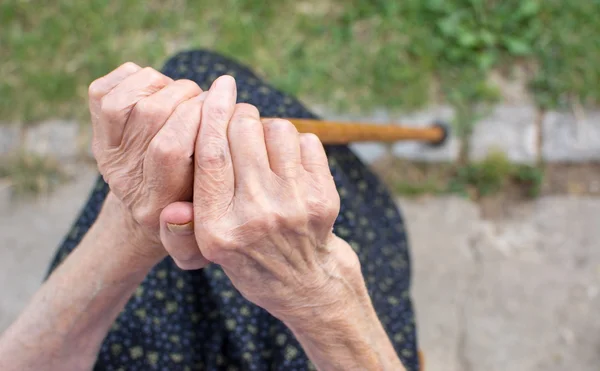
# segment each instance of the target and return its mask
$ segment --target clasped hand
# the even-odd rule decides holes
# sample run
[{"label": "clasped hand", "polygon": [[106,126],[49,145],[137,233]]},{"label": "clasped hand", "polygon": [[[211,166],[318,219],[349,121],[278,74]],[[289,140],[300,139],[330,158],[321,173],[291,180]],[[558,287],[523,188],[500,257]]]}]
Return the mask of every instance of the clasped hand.
[{"label": "clasped hand", "polygon": [[282,320],[299,320],[310,317],[318,309],[343,309],[356,293],[365,291],[357,256],[348,244],[334,235],[332,228],[339,211],[339,198],[321,141],[313,134],[300,134],[289,121],[278,119],[262,122],[257,108],[248,104],[236,104],[236,83],[231,76],[222,76],[205,92],[194,82],[187,80],[173,80],[150,68],[142,68],[132,63],[127,63],[89,85],[89,101],[94,133],[93,150],[100,171],[111,190],[111,195],[121,203],[131,222],[128,228],[135,228],[145,242],[130,245],[136,254],[156,257],[157,261],[169,254],[182,269],[199,269],[210,263],[219,264],[237,289],[248,299]]}]

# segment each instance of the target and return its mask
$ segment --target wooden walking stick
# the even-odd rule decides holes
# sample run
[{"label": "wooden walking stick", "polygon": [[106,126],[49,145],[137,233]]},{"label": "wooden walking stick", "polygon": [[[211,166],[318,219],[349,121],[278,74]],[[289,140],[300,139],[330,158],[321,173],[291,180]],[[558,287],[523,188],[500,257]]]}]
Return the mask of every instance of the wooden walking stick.
[{"label": "wooden walking stick", "polygon": [[[360,122],[350,122],[328,121],[307,119],[285,118],[295,125],[300,133],[313,133],[317,135],[324,144],[346,144],[354,142],[386,142],[409,141],[420,141],[436,146],[443,145],[447,139],[448,135],[448,126],[442,122],[438,122],[426,127],[411,127],[394,124],[385,124],[385,125]],[[266,121],[271,118],[265,118]]]}]

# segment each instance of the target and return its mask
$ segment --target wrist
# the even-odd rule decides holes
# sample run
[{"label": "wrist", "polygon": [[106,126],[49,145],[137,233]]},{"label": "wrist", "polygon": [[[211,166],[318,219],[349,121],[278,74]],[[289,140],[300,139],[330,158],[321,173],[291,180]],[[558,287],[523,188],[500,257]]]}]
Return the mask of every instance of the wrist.
[{"label": "wrist", "polygon": [[110,237],[110,243],[102,245],[108,248],[107,254],[119,254],[120,258],[143,270],[147,266],[152,267],[168,255],[162,246],[159,237],[136,222],[130,212],[115,195],[111,191],[107,196],[101,211],[96,221],[90,230],[89,237],[100,240],[104,240]]}]

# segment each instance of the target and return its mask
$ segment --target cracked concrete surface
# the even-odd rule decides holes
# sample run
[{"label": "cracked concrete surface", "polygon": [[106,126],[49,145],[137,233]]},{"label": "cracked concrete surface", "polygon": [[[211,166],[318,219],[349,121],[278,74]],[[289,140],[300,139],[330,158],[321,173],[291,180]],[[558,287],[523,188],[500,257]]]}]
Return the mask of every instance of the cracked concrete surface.
[{"label": "cracked concrete surface", "polygon": [[[515,208],[510,216],[500,222],[481,219],[478,205],[455,196],[399,201],[406,219],[412,247],[413,267],[413,287],[421,347],[425,351],[427,371],[480,371],[513,370],[517,371],[560,370],[599,371],[600,365],[600,199],[589,198],[547,197]],[[30,296],[38,287],[53,252],[74,219],[89,191],[95,175],[91,169],[83,169],[77,179],[49,196],[33,201],[10,204],[6,202],[5,186],[0,185],[0,285],[3,295],[0,305],[0,331],[4,330],[23,307]]]},{"label": "cracked concrete surface", "polygon": [[507,220],[492,222],[480,219],[478,207],[469,201],[450,197],[420,200],[404,200],[400,202],[407,220],[411,238],[414,269],[414,294],[417,311],[421,345],[425,353],[428,370],[467,371],[523,370],[528,371],[578,370],[583,371],[600,371],[600,199],[584,198],[550,197],[519,206]]}]

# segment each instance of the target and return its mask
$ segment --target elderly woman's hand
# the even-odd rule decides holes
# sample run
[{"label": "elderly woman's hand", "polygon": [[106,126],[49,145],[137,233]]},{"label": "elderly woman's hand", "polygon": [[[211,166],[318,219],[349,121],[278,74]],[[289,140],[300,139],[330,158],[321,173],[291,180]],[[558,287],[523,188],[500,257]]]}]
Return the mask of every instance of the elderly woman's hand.
[{"label": "elderly woman's hand", "polygon": [[[205,95],[197,84],[189,80],[173,80],[151,68],[142,68],[132,63],[126,63],[107,75],[94,81],[89,88],[89,105],[93,127],[93,151],[100,171],[111,190],[107,202],[118,200],[131,221],[125,228],[133,229],[144,237],[136,248],[139,253],[159,258],[166,255],[158,231],[166,226],[160,222],[161,211],[172,202],[191,200],[193,179],[193,154],[199,125],[203,99]],[[194,257],[197,269],[206,264],[197,248],[187,257]],[[177,224],[177,219],[187,220],[191,215],[169,215]]]},{"label": "elderly woman's hand", "polygon": [[300,134],[288,120],[276,119],[263,123],[256,107],[246,104],[236,104],[236,87],[234,79],[224,75],[217,80],[209,92],[203,106],[203,116],[195,151],[195,168],[193,200],[196,239],[201,252],[208,260],[221,265],[237,289],[248,299],[290,325],[318,315],[340,315],[353,301],[367,296],[358,259],[351,247],[332,233],[333,224],[339,212],[339,197],[322,144],[314,134]]}]

